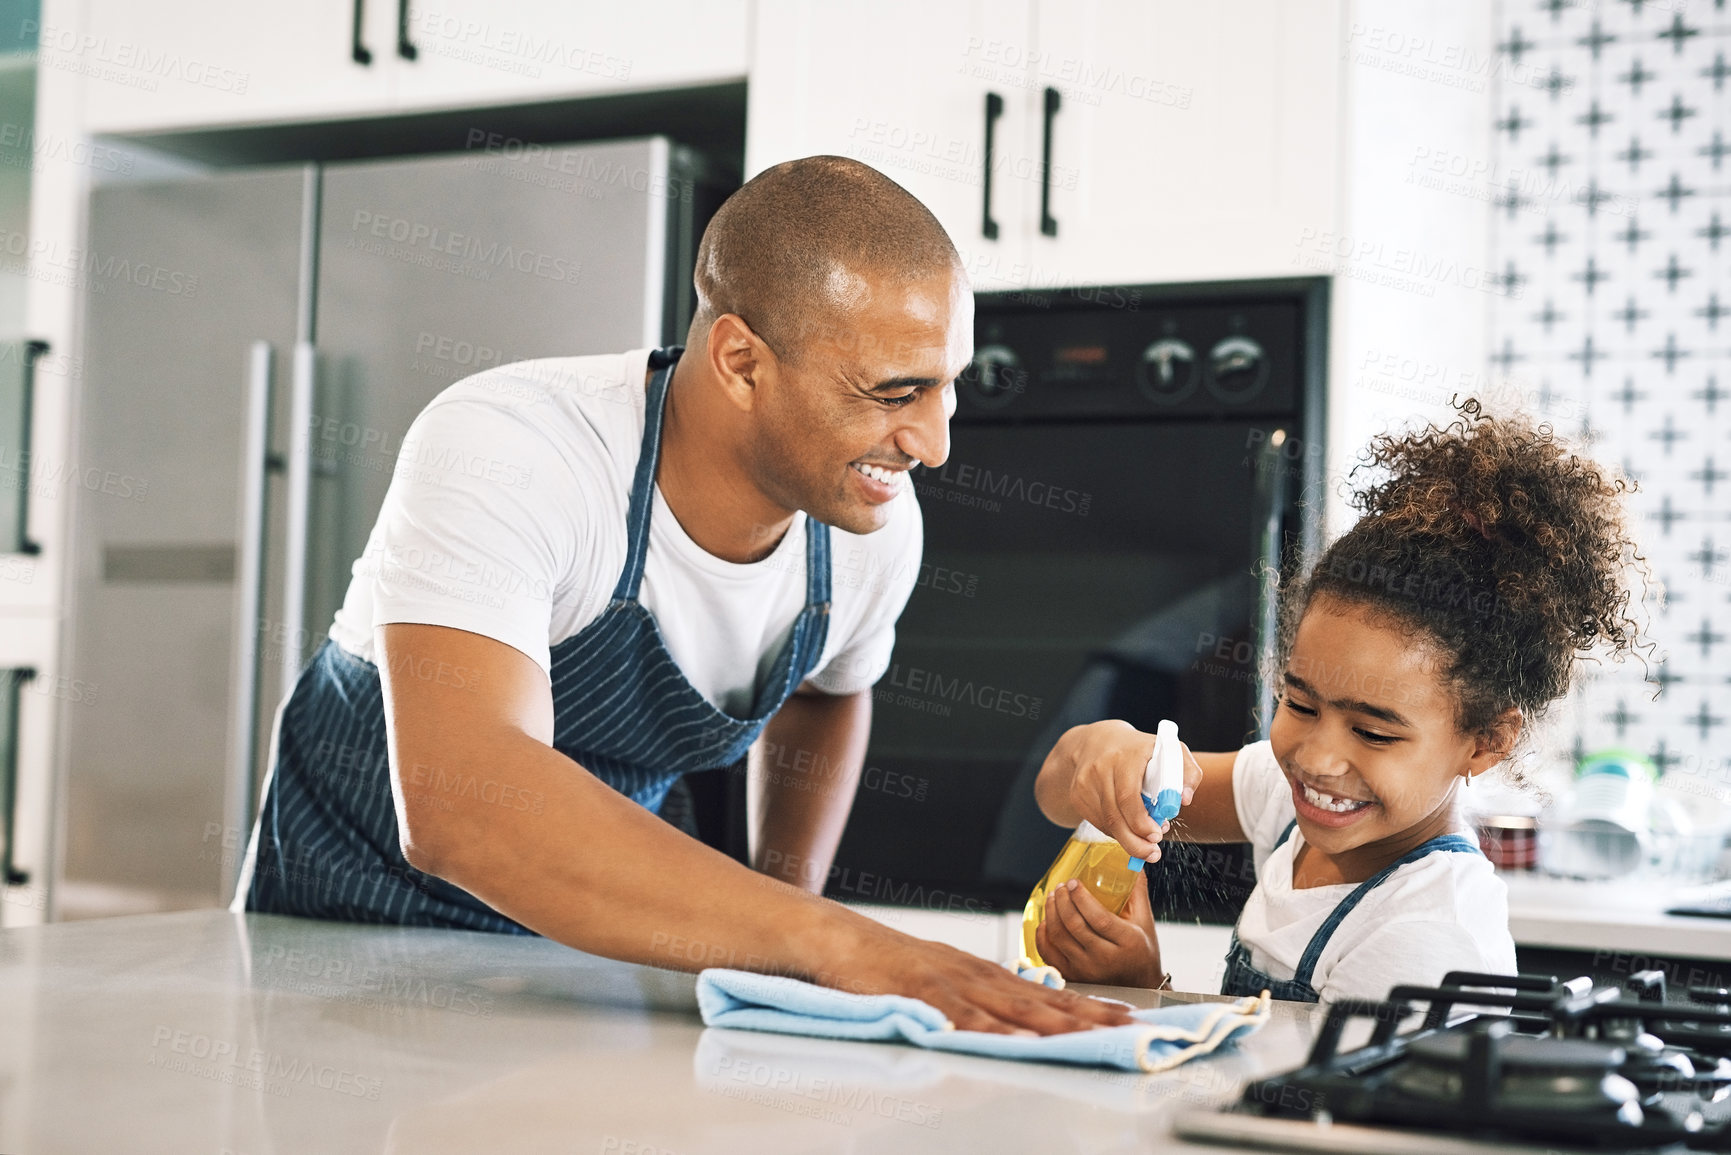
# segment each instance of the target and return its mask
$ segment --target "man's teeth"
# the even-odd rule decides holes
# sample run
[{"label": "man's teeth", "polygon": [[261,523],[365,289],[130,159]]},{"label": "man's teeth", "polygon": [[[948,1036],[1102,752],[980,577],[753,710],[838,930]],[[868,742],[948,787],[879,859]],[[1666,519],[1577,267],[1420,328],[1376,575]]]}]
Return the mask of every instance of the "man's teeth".
[{"label": "man's teeth", "polygon": [[1369,801],[1340,798],[1319,791],[1301,782],[1300,786],[1306,801],[1320,809],[1336,812],[1349,812],[1371,805]]},{"label": "man's teeth", "polygon": [[852,464],[853,468],[869,478],[884,484],[893,485],[899,481],[904,471],[891,470],[867,464],[857,462]]}]

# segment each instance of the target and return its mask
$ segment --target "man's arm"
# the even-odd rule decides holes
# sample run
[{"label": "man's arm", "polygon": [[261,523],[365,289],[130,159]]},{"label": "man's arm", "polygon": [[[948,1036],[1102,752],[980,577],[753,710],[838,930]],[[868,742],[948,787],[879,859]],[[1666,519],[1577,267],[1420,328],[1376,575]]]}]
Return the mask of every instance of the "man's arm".
[{"label": "man's arm", "polygon": [[749,808],[754,817],[750,854],[755,870],[821,895],[856,793],[870,731],[872,713],[870,691],[844,695],[828,695],[807,683],[790,696],[766,727],[761,741],[752,749]]},{"label": "man's arm", "polygon": [[686,971],[719,965],[786,975],[861,993],[897,993],[928,1001],[963,1029],[1050,1033],[1129,1021],[1122,1010],[1064,991],[1050,991],[962,951],[905,936],[824,899],[759,874],[686,836],[622,795],[552,748],[553,710],[547,676],[533,660],[497,640],[446,627],[399,624],[377,629],[393,791],[403,852],[412,866],[450,881],[534,931],[587,952]]}]

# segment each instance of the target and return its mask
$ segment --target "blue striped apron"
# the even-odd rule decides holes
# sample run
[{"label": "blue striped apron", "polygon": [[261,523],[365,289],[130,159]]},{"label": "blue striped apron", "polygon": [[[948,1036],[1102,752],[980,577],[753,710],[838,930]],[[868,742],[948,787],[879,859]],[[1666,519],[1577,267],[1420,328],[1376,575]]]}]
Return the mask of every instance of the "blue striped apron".
[{"label": "blue striped apron", "polygon": [[[243,879],[248,910],[352,921],[530,933],[464,890],[411,867],[401,853],[392,796],[380,678],[376,667],[327,640],[298,680],[278,722],[274,768],[253,839],[251,881]],[[746,718],[736,718],[715,707],[689,682],[667,649],[653,615],[638,601],[648,549],[655,476],[671,369],[680,352],[677,347],[651,354],[644,431],[627,514],[628,556],[609,605],[585,629],[552,647],[550,675],[555,721],[553,747],[623,794],[656,813],[680,775],[732,766],[743,757],[770,717],[814,669],[827,637],[831,583],[828,526],[806,519],[807,600]]]},{"label": "blue striped apron", "polygon": [[[1460,834],[1445,834],[1429,840],[1410,851],[1362,883],[1335,907],[1309,941],[1292,978],[1288,980],[1275,979],[1252,965],[1249,950],[1240,941],[1234,929],[1221,990],[1222,995],[1255,996],[1267,989],[1273,999],[1317,1003],[1321,997],[1312,985],[1315,969],[1324,950],[1343,921],[1369,893],[1388,879],[1401,867],[1436,852],[1483,853],[1476,843]],[[1276,843],[1276,848],[1286,842],[1296,827],[1295,818]]]}]

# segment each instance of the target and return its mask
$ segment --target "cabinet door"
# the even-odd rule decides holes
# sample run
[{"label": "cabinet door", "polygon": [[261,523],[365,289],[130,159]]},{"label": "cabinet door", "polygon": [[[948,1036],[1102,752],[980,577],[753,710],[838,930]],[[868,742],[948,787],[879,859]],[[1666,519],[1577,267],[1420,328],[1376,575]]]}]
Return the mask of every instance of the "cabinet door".
[{"label": "cabinet door", "polygon": [[[392,7],[408,2],[406,61],[399,54],[398,103],[412,109],[605,94],[647,88],[666,88],[746,77],[747,70],[748,0],[647,0],[632,4],[575,3],[565,0],[373,0]],[[394,32],[390,52],[399,52]]]},{"label": "cabinet door", "polygon": [[[1025,278],[1031,193],[1038,185],[1028,75],[1031,11],[1021,0],[887,0],[814,4],[798,0],[760,0],[757,6],[747,130],[747,171],[753,174],[783,160],[819,153],[846,155],[875,166],[915,194],[943,223],[966,261],[976,289],[1012,287]],[[985,139],[988,93],[1003,100],[993,134],[991,214],[998,224],[996,239],[985,235]]]},{"label": "cabinet door", "polygon": [[1031,264],[1065,284],[1101,284],[1295,274],[1293,259],[1303,230],[1332,228],[1337,168],[1338,0],[1225,0],[1207,5],[1168,0],[1037,0],[1037,55],[1031,82],[1059,91],[1059,109],[1053,118],[1051,211],[1056,235],[1035,234]]},{"label": "cabinet door", "polygon": [[395,0],[364,0],[360,40],[372,53],[371,65],[358,64],[352,57],[356,0],[299,0],[292,4],[259,0],[88,0],[83,25],[43,23],[39,66],[73,71],[85,77],[87,126],[91,132],[129,131],[384,113],[390,104],[395,42]]}]

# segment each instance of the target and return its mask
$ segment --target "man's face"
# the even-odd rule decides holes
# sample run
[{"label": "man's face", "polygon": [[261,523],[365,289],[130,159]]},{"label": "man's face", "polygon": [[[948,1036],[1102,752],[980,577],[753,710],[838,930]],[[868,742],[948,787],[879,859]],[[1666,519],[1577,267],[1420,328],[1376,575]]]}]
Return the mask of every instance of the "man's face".
[{"label": "man's face", "polygon": [[837,269],[831,278],[829,300],[812,310],[813,321],[766,378],[751,461],[757,482],[773,500],[848,532],[864,535],[880,528],[888,521],[889,505],[912,485],[910,470],[916,463],[936,468],[949,456],[948,420],[955,408],[954,381],[972,357],[973,299],[964,277],[958,271],[910,281]]}]

